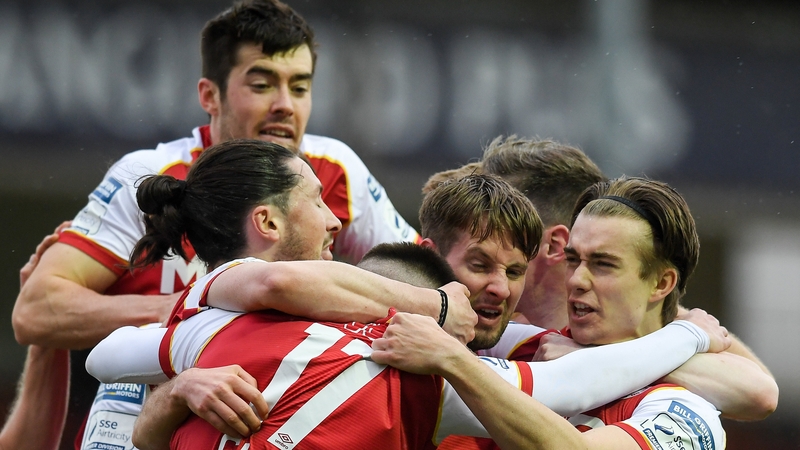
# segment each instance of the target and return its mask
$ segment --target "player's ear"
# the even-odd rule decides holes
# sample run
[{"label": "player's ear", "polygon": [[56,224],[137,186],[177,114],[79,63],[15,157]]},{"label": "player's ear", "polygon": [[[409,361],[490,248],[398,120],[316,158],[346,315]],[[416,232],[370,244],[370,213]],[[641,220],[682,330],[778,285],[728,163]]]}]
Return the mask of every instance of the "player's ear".
[{"label": "player's ear", "polygon": [[569,240],[569,230],[564,224],[559,224],[545,230],[542,241],[542,247],[539,251],[546,260],[548,265],[554,265],[564,261],[565,257],[564,250]]},{"label": "player's ear", "polygon": [[430,248],[438,252],[438,249],[435,243],[429,238],[424,238],[419,244],[420,246]]},{"label": "player's ear", "polygon": [[221,107],[221,95],[220,90],[217,84],[209,79],[205,78],[201,78],[198,83],[198,96],[201,107],[211,116],[215,116],[219,115]]},{"label": "player's ear", "polygon": [[663,271],[656,281],[655,287],[651,296],[650,301],[660,301],[673,291],[676,286],[678,279],[677,270],[670,267]]},{"label": "player's ear", "polygon": [[253,231],[261,238],[268,241],[277,242],[286,226],[286,221],[284,216],[280,211],[278,207],[274,205],[258,205],[251,213],[249,222]]}]

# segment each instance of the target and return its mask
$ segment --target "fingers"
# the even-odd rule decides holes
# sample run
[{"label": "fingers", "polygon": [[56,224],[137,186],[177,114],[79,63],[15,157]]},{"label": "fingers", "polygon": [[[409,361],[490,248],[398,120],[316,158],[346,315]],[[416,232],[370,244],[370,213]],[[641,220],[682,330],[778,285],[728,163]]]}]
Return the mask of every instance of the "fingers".
[{"label": "fingers", "polygon": [[[236,437],[247,436],[261,428],[262,419],[268,411],[266,403],[257,387],[254,378],[237,365],[213,369],[190,369],[182,374],[181,383],[173,388],[177,396],[185,399],[186,403],[193,412],[208,422],[219,431]],[[250,406],[251,401],[256,409]]]},{"label": "fingers", "polygon": [[55,229],[54,234],[58,235],[59,234],[63,231],[71,226],[72,222],[71,220],[67,221],[64,221]]},{"label": "fingers", "polygon": [[269,407],[261,392],[258,391],[257,386],[257,380],[248,373],[239,367],[240,370],[238,376],[248,385],[253,389],[245,388],[245,391],[241,393],[242,397],[249,401],[251,410],[253,411],[258,418],[266,418],[269,412]]}]

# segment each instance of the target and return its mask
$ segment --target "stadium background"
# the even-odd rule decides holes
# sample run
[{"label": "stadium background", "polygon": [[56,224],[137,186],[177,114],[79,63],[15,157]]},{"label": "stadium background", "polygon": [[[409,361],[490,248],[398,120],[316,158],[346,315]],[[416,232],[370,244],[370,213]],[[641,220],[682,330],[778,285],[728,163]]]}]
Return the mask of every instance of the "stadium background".
[{"label": "stadium background", "polygon": [[[386,188],[398,209],[416,227],[421,185],[430,174],[478,158],[482,146],[498,134],[550,137],[579,146],[610,175],[644,175],[668,181],[686,196],[699,225],[703,254],[684,303],[706,308],[756,350],[776,375],[782,392],[778,412],[758,424],[726,421],[729,449],[799,448],[800,369],[800,197],[797,174],[800,164],[800,3],[788,2],[625,0],[500,1],[458,0],[305,0],[289,2],[313,24],[320,45],[310,132],[339,138],[355,149]],[[0,5],[0,256],[0,287],[4,299],[0,306],[0,406],[11,401],[25,352],[14,340],[9,319],[18,288],[18,271],[41,238],[63,220],[74,216],[111,163],[127,152],[184,136],[207,119],[197,104],[195,87],[199,74],[198,34],[203,22],[227,6],[228,2],[175,0],[117,1],[4,0]],[[73,378],[73,405],[65,441],[91,400],[91,382],[76,363]]]}]

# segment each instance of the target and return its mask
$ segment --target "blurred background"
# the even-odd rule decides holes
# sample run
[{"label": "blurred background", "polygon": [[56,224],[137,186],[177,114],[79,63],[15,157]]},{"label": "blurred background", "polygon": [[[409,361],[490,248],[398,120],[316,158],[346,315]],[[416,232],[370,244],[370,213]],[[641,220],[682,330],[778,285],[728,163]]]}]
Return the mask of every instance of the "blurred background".
[{"label": "blurred background", "polygon": [[[416,227],[421,186],[430,174],[477,159],[483,146],[499,134],[550,137],[580,147],[610,175],[643,175],[669,182],[688,198],[701,233],[702,255],[684,303],[706,308],[753,348],[775,374],[782,392],[779,408],[768,420],[755,423],[726,422],[729,449],[800,448],[800,348],[800,180],[800,3],[776,1],[561,0],[557,1],[505,0],[295,0],[288,3],[309,20],[317,34],[319,58],[314,83],[314,108],[308,131],[341,139],[356,150],[387,190],[399,211]],[[26,353],[14,340],[9,318],[18,290],[18,271],[43,236],[81,209],[111,163],[127,152],[182,137],[207,120],[196,99],[196,83],[199,76],[199,32],[204,22],[229,5],[226,1],[153,0],[121,1],[2,0],[0,6],[0,287],[4,299],[0,304],[0,407],[7,410]],[[74,352],[73,401],[64,441],[70,442],[91,401],[96,385],[82,370],[83,352]]]}]

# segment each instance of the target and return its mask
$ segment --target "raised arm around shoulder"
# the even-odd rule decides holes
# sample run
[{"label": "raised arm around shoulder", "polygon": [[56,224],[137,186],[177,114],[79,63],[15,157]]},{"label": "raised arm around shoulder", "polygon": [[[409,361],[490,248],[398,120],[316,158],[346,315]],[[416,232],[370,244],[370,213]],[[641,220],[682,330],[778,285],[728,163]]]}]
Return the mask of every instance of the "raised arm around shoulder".
[{"label": "raised arm around shoulder", "polygon": [[761,420],[773,413],[777,407],[778,397],[778,387],[773,378],[752,361],[729,352],[697,354],[680,367],[665,377],[664,381],[682,386],[710,402],[722,413],[723,417],[744,421]]},{"label": "raised arm around shoulder", "polygon": [[[250,311],[273,309],[316,320],[348,322],[352,321],[371,322],[386,316],[390,306],[400,311],[412,312],[437,318],[442,310],[442,298],[436,290],[417,287],[380,276],[345,263],[329,261],[290,261],[292,262],[246,263],[232,267],[219,275],[209,289],[207,301],[210,306],[236,311]],[[449,301],[448,315],[453,333],[462,337],[470,334],[477,318],[469,305],[468,292],[462,285],[447,285]]]},{"label": "raised arm around shoulder", "polygon": [[[32,344],[60,348],[81,349],[93,346],[112,331],[124,325],[139,325],[163,320],[172,308],[177,297],[132,295],[109,296],[101,294],[117,280],[117,276],[110,270],[83,252],[66,244],[56,243],[43,254],[41,259],[17,298],[12,317],[16,340],[22,344]],[[121,307],[121,305],[135,305],[135,307]]]}]

